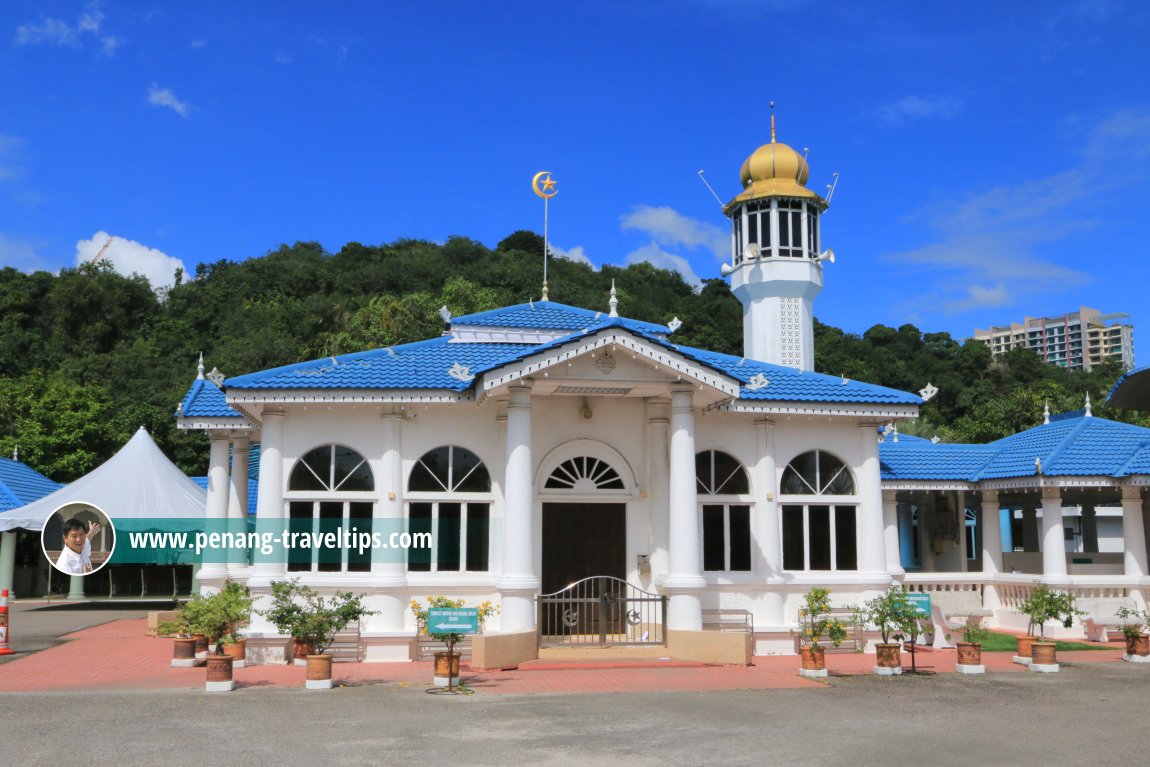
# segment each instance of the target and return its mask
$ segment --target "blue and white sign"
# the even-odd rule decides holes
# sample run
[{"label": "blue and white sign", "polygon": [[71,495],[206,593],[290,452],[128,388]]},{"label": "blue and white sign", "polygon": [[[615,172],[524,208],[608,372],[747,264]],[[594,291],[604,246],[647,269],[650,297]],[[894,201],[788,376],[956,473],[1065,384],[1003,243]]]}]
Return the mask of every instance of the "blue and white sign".
[{"label": "blue and white sign", "polygon": [[442,608],[430,607],[427,613],[427,630],[429,634],[474,634],[478,633],[479,618],[477,608]]},{"label": "blue and white sign", "polygon": [[916,607],[920,614],[928,617],[931,613],[931,597],[929,593],[906,593],[906,598],[907,602]]}]

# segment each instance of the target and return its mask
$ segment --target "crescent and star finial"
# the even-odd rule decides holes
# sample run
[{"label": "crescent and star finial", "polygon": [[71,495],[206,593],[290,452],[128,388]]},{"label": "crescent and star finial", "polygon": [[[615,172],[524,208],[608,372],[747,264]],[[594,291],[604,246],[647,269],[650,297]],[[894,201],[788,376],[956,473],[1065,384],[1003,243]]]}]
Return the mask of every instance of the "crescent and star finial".
[{"label": "crescent and star finial", "polygon": [[533,176],[532,186],[534,193],[540,197],[546,199],[553,197],[557,192],[557,183],[551,176],[550,171],[541,171]]}]

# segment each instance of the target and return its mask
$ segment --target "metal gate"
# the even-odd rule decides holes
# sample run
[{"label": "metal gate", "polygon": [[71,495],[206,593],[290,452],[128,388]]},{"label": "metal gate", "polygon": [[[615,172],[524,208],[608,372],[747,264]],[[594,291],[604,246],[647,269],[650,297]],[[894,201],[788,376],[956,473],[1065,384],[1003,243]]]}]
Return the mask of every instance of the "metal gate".
[{"label": "metal gate", "polygon": [[541,647],[568,645],[666,645],[666,613],[667,597],[643,591],[621,579],[609,576],[595,576],[578,581],[553,594],[542,595],[537,598],[539,641]]}]

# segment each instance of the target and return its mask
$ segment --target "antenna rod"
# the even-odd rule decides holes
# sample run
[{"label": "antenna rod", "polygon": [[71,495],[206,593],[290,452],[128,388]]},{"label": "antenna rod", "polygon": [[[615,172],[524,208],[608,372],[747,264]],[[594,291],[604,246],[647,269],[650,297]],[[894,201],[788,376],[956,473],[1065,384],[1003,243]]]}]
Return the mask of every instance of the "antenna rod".
[{"label": "antenna rod", "polygon": [[715,192],[711,186],[707,181],[704,176],[705,170],[701,169],[697,172],[700,179],[704,184],[721,207],[723,206],[723,202]]},{"label": "antenna rod", "polygon": [[839,173],[834,171],[833,176],[833,183],[827,187],[828,189],[828,195],[826,199],[826,204],[829,206],[831,199],[836,188],[839,180]]}]

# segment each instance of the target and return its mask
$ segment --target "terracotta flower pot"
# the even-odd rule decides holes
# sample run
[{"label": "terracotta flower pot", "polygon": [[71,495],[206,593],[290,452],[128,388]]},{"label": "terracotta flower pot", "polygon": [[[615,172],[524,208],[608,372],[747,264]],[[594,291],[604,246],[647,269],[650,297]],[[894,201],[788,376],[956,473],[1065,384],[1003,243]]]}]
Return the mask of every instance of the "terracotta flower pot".
[{"label": "terracotta flower pot", "polygon": [[1053,665],[1057,663],[1055,650],[1056,646],[1054,642],[1034,641],[1031,645],[1030,652],[1030,656],[1032,660],[1032,664],[1047,665]]},{"label": "terracotta flower pot", "polygon": [[195,654],[198,656],[204,656],[208,651],[208,644],[206,636],[201,633],[196,633],[191,635],[195,642]]},{"label": "terracotta flower pot", "polygon": [[980,644],[959,642],[957,645],[957,663],[963,665],[981,665],[981,651],[982,649]]},{"label": "terracotta flower pot", "polygon": [[461,655],[457,652],[449,654],[445,652],[435,652],[434,657],[434,684],[441,687],[459,685],[459,680]]},{"label": "terracotta flower pot", "polygon": [[209,691],[230,691],[234,689],[233,674],[233,657],[223,654],[213,654],[208,655],[206,660],[207,670],[207,675],[205,689]]},{"label": "terracotta flower pot", "polygon": [[332,685],[332,656],[328,654],[308,654],[306,658],[307,667],[306,676],[306,688],[311,689],[330,689]]},{"label": "terracotta flower pot", "polygon": [[805,647],[801,649],[801,661],[803,670],[816,671],[825,670],[825,649],[820,646],[816,647]]},{"label": "terracotta flower pot", "polygon": [[1150,656],[1150,635],[1146,634],[1138,634],[1140,635],[1126,637],[1126,654],[1136,656]]},{"label": "terracotta flower pot", "polygon": [[306,660],[311,651],[307,643],[299,639],[293,638],[290,645],[291,659],[294,665],[306,665]]},{"label": "terracotta flower pot", "polygon": [[240,639],[234,642],[225,642],[223,645],[223,653],[233,658],[233,667],[242,669],[245,665],[246,653],[246,639]]},{"label": "terracotta flower pot", "polygon": [[190,637],[185,638],[175,638],[173,648],[173,654],[171,662],[171,667],[191,667],[195,665],[196,659],[196,654],[195,650],[196,640]]},{"label": "terracotta flower pot", "polygon": [[901,645],[897,643],[881,644],[876,644],[876,664],[879,668],[888,669],[901,669]]},{"label": "terracotta flower pot", "polygon": [[1038,638],[1031,636],[1021,636],[1016,638],[1018,647],[1017,654],[1020,657],[1027,658],[1031,658],[1031,646]]}]

